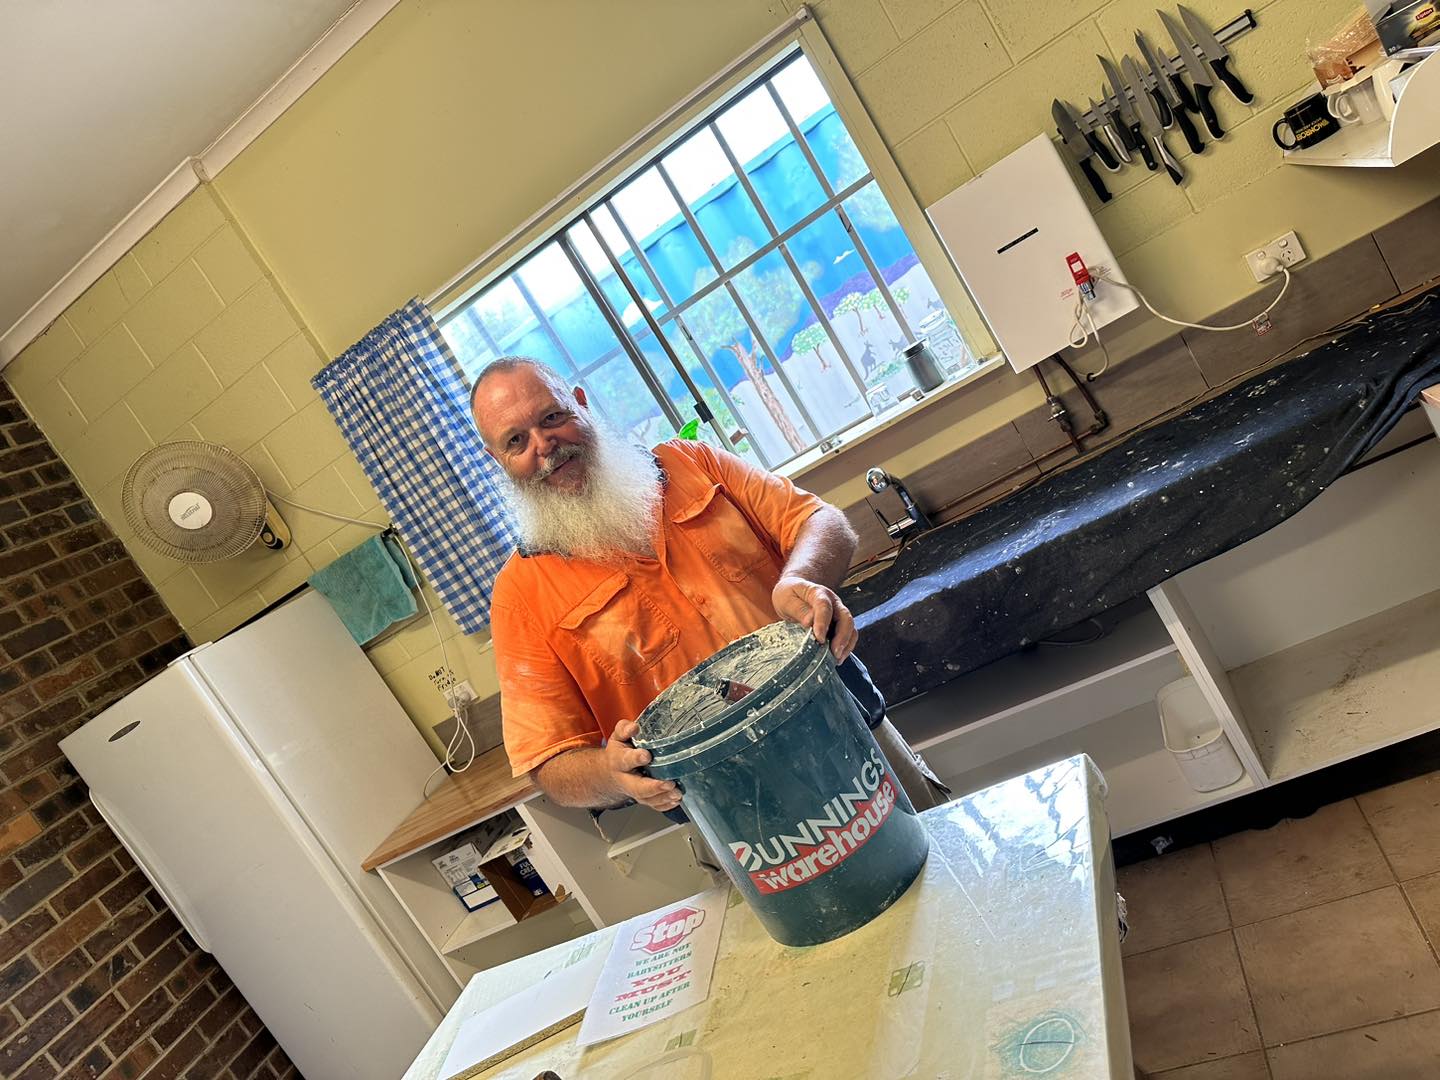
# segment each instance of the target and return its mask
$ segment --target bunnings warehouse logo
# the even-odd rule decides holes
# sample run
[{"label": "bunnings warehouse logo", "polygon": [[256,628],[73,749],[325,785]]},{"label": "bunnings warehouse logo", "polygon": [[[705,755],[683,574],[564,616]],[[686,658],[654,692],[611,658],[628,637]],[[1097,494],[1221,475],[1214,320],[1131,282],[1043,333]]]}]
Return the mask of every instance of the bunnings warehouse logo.
[{"label": "bunnings warehouse logo", "polygon": [[896,804],[896,786],[877,751],[872,750],[870,758],[851,781],[851,788],[834,796],[821,807],[820,813],[797,822],[792,832],[778,834],[754,843],[739,841],[728,844],[732,853],[761,894],[773,894],[806,883],[840,865],[881,828]]}]

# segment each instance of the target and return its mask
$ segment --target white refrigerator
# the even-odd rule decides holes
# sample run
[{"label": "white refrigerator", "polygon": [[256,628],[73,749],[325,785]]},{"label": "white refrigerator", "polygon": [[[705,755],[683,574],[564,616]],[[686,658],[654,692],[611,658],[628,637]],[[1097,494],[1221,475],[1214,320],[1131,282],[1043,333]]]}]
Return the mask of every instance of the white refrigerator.
[{"label": "white refrigerator", "polygon": [[420,801],[423,782],[438,762],[405,713],[323,597],[309,590],[243,629],[192,651],[59,744],[88,785],[95,805],[195,941],[213,954],[307,1080],[345,1077],[390,1080],[402,1074],[459,993],[459,985],[377,875],[363,873],[359,864]]}]

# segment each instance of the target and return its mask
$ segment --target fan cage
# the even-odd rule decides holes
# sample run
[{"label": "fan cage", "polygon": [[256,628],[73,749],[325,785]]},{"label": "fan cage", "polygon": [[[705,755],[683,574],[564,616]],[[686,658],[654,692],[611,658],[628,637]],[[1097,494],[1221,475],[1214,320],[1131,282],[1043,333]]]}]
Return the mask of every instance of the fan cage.
[{"label": "fan cage", "polygon": [[[194,563],[220,561],[241,554],[255,542],[265,525],[268,508],[263,483],[250,465],[227,448],[206,442],[181,440],[160,445],[137,459],[126,474],[122,489],[122,503],[126,518],[143,544],[177,561]],[[169,516],[169,504],[176,495],[192,490],[209,501],[214,516],[200,529],[187,529],[175,524]]]}]

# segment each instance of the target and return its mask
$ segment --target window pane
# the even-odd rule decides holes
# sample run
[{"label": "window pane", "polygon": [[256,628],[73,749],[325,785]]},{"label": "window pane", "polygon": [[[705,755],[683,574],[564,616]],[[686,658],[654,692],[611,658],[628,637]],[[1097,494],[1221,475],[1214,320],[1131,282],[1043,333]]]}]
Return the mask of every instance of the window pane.
[{"label": "window pane", "polygon": [[[727,438],[722,443],[711,424],[704,422],[698,423],[697,436],[699,440],[737,454],[756,464],[763,465],[745,431],[673,322],[667,338]],[[637,338],[637,342],[650,368],[686,422],[697,417],[693,398],[662,346],[647,330]]]},{"label": "window pane", "polygon": [[[710,294],[681,316],[699,348],[705,352],[715,373],[740,411],[741,418],[765,457],[778,464],[801,452],[819,438],[804,421],[776,374],[768,356],[759,347],[727,290],[721,289]],[[678,336],[667,329],[672,344]]]},{"label": "window pane", "polygon": [[952,371],[964,371],[979,364],[961,337],[934,284],[922,265],[902,228],[877,185],[872,181],[843,204],[852,224],[880,270],[914,335],[930,337],[943,364]]},{"label": "window pane", "polygon": [[772,80],[787,110],[800,128],[831,185],[837,191],[867,175],[868,168],[808,60],[802,56],[779,72]]},{"label": "window pane", "polygon": [[472,382],[481,369],[497,357],[496,353],[491,349],[477,311],[472,306],[449,320],[441,327],[441,331],[457,360],[467,383]]},{"label": "window pane", "polygon": [[672,303],[680,303],[714,275],[713,267],[657,170],[650,168],[641,173],[611,198],[610,204],[635,240],[659,278]]},{"label": "window pane", "polygon": [[716,125],[745,172],[776,228],[782,231],[819,206],[825,199],[824,191],[766,88],[762,86],[748,94],[718,118]]},{"label": "window pane", "polygon": [[[890,400],[894,401],[917,385],[898,355],[908,342],[902,329],[896,322],[837,215],[830,212],[795,236],[788,246],[868,388],[886,387]],[[885,401],[885,394],[872,395],[872,407],[878,412]]]},{"label": "window pane", "polygon": [[665,169],[700,226],[723,267],[729,269],[769,240],[770,236],[744,188],[739,183],[723,151],[711,130],[706,127],[687,140],[663,159]]},{"label": "window pane", "polygon": [[674,437],[674,428],[636,369],[628,354],[621,351],[584,375],[581,382],[592,407],[597,409],[615,431],[647,447]]},{"label": "window pane", "polygon": [[602,203],[593,209],[591,216],[600,235],[599,239],[584,221],[570,229],[570,235],[582,257],[600,282],[603,290],[627,327],[642,325],[643,321],[624,284],[615,275],[609,259],[601,247],[601,242],[621,265],[625,276],[651,312],[658,316],[666,311],[667,307],[657,286],[626,240],[608,205]]},{"label": "window pane", "polygon": [[867,414],[866,400],[849,373],[781,254],[771,253],[735,278],[736,288],[766,339],[778,355],[778,360],[824,436],[834,433]]}]

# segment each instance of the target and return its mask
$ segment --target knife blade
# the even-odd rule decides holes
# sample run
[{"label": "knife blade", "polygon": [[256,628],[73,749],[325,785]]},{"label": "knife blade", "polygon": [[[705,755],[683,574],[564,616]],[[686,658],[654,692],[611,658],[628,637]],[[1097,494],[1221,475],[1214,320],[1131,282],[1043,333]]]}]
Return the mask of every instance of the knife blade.
[{"label": "knife blade", "polygon": [[1149,70],[1148,74],[1144,71],[1140,72],[1143,81],[1141,85],[1151,97],[1155,104],[1163,127],[1168,131],[1173,125],[1173,114],[1171,98],[1175,96],[1173,90],[1169,90],[1158,68],[1158,64],[1142,34],[1137,31],[1135,41]]},{"label": "knife blade", "polygon": [[1111,195],[1092,165],[1090,159],[1094,152],[1059,100],[1055,99],[1052,105],[1052,116],[1055,120],[1064,146],[1090,184],[1095,193],[1102,203],[1110,201]]},{"label": "knife blade", "polygon": [[1108,58],[1097,54],[1097,59],[1100,63],[1116,99],[1121,122],[1129,131],[1133,144],[1132,148],[1138,150],[1148,169],[1153,171],[1158,168],[1147,140],[1141,132],[1138,117],[1129,99],[1125,83],[1119,72]]},{"label": "knife blade", "polygon": [[1108,111],[1101,105],[1097,104],[1094,98],[1088,98],[1088,104],[1090,113],[1097,117],[1099,129],[1104,136],[1111,149],[1114,158],[1120,163],[1129,163],[1131,159],[1127,148],[1118,136],[1114,127],[1110,120]]},{"label": "knife blade", "polygon": [[1199,105],[1189,86],[1182,77],[1185,69],[1181,61],[1171,58],[1165,49],[1157,54],[1162,70],[1167,74],[1169,83],[1185,109],[1194,114],[1199,114]]},{"label": "knife blade", "polygon": [[1145,89],[1142,75],[1134,59],[1126,55],[1122,60],[1122,66],[1126,79],[1135,95],[1143,133],[1154,147],[1157,159],[1161,162],[1173,182],[1178,185],[1184,181],[1184,174],[1166,146],[1159,114],[1151,98]]},{"label": "knife blade", "polygon": [[1190,77],[1199,111],[1212,136],[1217,139],[1223,137],[1225,132],[1216,115],[1211,98],[1214,81],[1209,68],[1201,61],[1193,44],[1179,25],[1168,13],[1157,9],[1157,13],[1178,51],[1186,72]]},{"label": "knife blade", "polygon": [[1121,166],[1111,154],[1107,146],[1095,133],[1095,126],[1069,102],[1061,100],[1060,103],[1066,112],[1082,133],[1083,137],[1102,166],[1109,172],[1118,172]]},{"label": "knife blade", "polygon": [[1253,103],[1254,96],[1246,87],[1236,74],[1229,69],[1230,52],[1215,36],[1205,21],[1184,5],[1177,5],[1181,18],[1203,54],[1226,87],[1242,104]]},{"label": "knife blade", "polygon": [[1162,65],[1142,32],[1136,32],[1135,40],[1155,80],[1156,92],[1160,98],[1168,103],[1173,119],[1180,129],[1191,151],[1196,154],[1203,152],[1205,145],[1188,116],[1178,93],[1172,83],[1172,78]]}]

